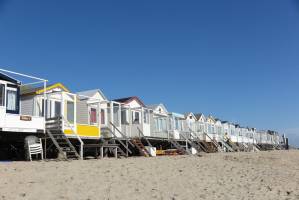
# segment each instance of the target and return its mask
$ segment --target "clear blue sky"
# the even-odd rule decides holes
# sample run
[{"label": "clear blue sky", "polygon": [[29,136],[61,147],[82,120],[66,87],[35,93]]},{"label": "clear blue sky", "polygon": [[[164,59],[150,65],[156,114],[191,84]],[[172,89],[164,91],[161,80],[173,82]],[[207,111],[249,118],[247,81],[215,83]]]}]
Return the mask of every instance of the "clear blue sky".
[{"label": "clear blue sky", "polygon": [[12,70],[35,75],[46,78],[53,82],[62,82],[72,90],[77,91],[88,89],[99,88],[110,98],[116,98],[134,95],[139,96],[148,104],[163,102],[169,110],[183,113],[190,111],[211,114],[223,119],[262,129],[273,129],[288,133],[293,143],[299,145],[299,0],[253,0],[173,1],[99,1],[51,0],[47,1],[33,0],[20,1],[14,0],[0,0],[0,66]]}]

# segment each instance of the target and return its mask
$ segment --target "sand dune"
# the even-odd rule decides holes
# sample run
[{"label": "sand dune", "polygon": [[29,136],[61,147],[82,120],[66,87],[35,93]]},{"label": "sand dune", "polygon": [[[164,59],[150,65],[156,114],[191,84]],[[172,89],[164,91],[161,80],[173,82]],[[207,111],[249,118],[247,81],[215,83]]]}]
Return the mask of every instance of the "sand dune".
[{"label": "sand dune", "polygon": [[23,199],[101,199],[122,199],[126,200],[139,199],[217,199],[261,199],[265,200],[284,199],[299,199],[299,151],[275,151],[273,152],[245,153],[229,153],[207,154],[201,157],[183,156],[148,158],[111,159],[59,162],[54,161],[0,163],[0,200]]}]

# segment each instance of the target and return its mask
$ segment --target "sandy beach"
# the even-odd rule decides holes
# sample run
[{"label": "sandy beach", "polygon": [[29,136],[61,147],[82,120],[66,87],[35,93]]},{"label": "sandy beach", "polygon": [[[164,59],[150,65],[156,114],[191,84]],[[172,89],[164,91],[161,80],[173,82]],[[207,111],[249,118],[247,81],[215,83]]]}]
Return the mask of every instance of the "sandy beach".
[{"label": "sandy beach", "polygon": [[83,199],[87,200],[98,199],[121,199],[125,200],[140,199],[235,199],[260,199],[264,200],[285,199],[299,199],[299,151],[274,151],[272,152],[244,153],[228,153],[206,154],[201,157],[193,156],[174,156],[150,158],[144,158],[140,157],[124,159],[116,159],[110,158],[99,160],[69,161],[15,162],[0,162],[0,200],[23,199]]}]

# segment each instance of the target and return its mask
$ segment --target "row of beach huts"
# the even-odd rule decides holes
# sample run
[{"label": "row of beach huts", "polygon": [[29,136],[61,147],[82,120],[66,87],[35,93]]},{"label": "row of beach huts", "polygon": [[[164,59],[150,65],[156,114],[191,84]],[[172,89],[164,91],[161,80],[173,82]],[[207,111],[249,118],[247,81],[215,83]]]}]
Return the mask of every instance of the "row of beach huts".
[{"label": "row of beach huts", "polygon": [[[70,91],[63,83],[48,84],[47,80],[11,71],[0,69],[0,159],[30,159],[36,155],[42,158],[81,159],[91,157],[96,158],[110,156],[120,157],[141,156],[151,157],[162,155],[177,155],[184,154],[195,155],[200,153],[274,150],[286,149],[288,145],[288,139],[276,131],[266,130],[259,130],[219,119],[213,116],[200,113],[191,113],[181,114],[169,111],[164,104],[145,105],[139,97],[135,96],[109,100],[100,89],[96,89],[78,92]],[[18,76],[26,80],[34,80],[27,83],[20,82]]]}]

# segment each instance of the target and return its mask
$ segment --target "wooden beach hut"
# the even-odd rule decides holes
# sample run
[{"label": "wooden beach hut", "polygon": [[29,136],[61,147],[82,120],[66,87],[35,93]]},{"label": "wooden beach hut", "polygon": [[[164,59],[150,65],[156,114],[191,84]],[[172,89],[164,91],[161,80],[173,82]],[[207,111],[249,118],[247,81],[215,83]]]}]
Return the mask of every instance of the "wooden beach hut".
[{"label": "wooden beach hut", "polygon": [[[31,112],[27,112],[26,108],[29,104],[32,108],[34,106],[33,102],[26,102],[21,100],[20,91],[22,86],[21,82],[5,74],[0,72],[0,130],[1,134],[10,132],[11,133],[44,133],[45,127],[44,118]],[[10,134],[11,137],[13,134]]]},{"label": "wooden beach hut", "polygon": [[205,133],[206,135],[206,117],[201,113],[196,113],[198,114],[194,114],[197,120],[196,123],[197,125],[196,126],[197,128],[196,133],[200,140],[203,141],[204,141],[206,137]]},{"label": "wooden beach hut", "polygon": [[[24,154],[22,150],[26,150],[26,144],[27,146],[26,137],[36,138],[44,135],[45,131],[45,121],[44,117],[28,112],[24,109],[29,104],[34,107],[33,102],[26,102],[22,101],[20,93],[22,87],[31,85],[32,84],[40,84],[46,87],[46,80],[28,75],[10,71],[4,69],[0,69],[0,159],[23,159]],[[17,79],[22,79],[22,83],[20,80]]]},{"label": "wooden beach hut", "polygon": [[168,114],[169,114],[165,106],[161,103],[160,104],[152,105],[148,105],[147,108],[149,108],[151,111],[150,117],[151,127],[151,137],[160,138],[169,138],[169,119]]},{"label": "wooden beach hut", "polygon": [[151,137],[150,114],[150,109],[146,107],[144,103],[136,96],[132,96],[134,97],[129,97],[112,100],[121,104],[121,130],[123,134],[130,138],[139,137]]}]

